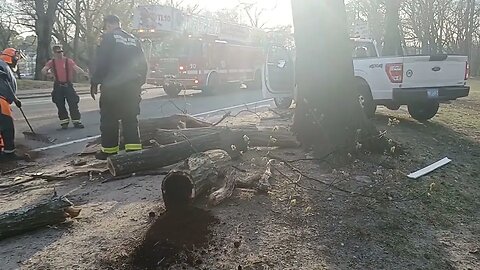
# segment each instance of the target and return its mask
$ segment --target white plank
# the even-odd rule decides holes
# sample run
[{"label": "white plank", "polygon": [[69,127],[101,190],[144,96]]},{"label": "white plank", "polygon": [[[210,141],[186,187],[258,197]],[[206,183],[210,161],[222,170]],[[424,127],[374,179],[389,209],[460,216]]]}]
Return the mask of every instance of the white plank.
[{"label": "white plank", "polygon": [[434,163],[424,168],[412,173],[407,176],[412,179],[417,179],[439,168],[451,162],[451,160],[447,157],[445,157],[445,158]]}]

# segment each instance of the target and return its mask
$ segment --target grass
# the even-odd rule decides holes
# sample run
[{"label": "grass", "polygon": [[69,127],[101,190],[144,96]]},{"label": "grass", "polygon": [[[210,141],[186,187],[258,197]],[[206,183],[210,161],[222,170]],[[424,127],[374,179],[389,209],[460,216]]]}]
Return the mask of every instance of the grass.
[{"label": "grass", "polygon": [[[26,90],[47,89],[51,89],[54,82],[50,81],[40,81],[25,79],[20,79],[22,80],[17,80],[18,89],[19,91]],[[74,85],[77,87],[88,87],[88,84],[82,83],[75,83]]]}]

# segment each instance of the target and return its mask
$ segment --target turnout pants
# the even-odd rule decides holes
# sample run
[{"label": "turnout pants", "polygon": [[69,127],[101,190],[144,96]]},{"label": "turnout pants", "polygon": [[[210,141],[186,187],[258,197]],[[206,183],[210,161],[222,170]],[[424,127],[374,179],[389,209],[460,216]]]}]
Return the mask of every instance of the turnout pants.
[{"label": "turnout pants", "polygon": [[4,154],[5,153],[13,153],[15,150],[14,138],[15,134],[14,124],[11,111],[11,106],[4,98],[0,96],[0,138]]},{"label": "turnout pants", "polygon": [[124,142],[126,151],[132,151],[141,150],[142,146],[140,142],[138,122],[137,116],[140,114],[141,86],[136,85],[127,85],[116,88],[101,87],[100,106],[101,121],[100,123],[102,150],[102,152],[109,154],[119,153],[119,122],[121,122]]},{"label": "turnout pants", "polygon": [[70,121],[69,114],[66,107],[66,103],[68,103],[71,118],[73,123],[80,123],[81,115],[79,109],[78,104],[80,100],[78,95],[75,90],[72,83],[64,83],[54,82],[54,88],[52,94],[52,101],[56,104],[58,111],[58,116],[60,120],[60,124],[66,124],[68,125]]}]

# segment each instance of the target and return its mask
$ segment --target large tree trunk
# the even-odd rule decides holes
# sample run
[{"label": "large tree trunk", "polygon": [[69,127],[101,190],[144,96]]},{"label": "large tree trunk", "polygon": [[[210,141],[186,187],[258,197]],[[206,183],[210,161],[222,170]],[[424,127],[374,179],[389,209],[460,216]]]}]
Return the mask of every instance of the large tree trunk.
[{"label": "large tree trunk", "polygon": [[375,132],[375,128],[366,118],[363,112],[355,89],[352,57],[346,23],[345,5],[343,0],[292,0],[292,7],[295,31],[296,53],[296,76],[298,88],[298,95],[293,127],[299,141],[306,146],[312,146],[317,155],[322,155],[337,150],[352,151],[362,137]]},{"label": "large tree trunk", "polygon": [[400,2],[399,0],[390,0],[386,2],[386,19],[384,40],[384,44],[382,52],[382,56],[399,56],[403,55],[402,44],[402,38],[401,38],[399,14]]},{"label": "large tree trunk", "polygon": [[55,16],[60,0],[48,0],[46,6],[44,0],[35,0],[35,11],[36,15],[35,26],[35,30],[37,37],[37,51],[35,73],[35,79],[39,80],[43,78],[41,71],[45,64],[50,58],[50,49],[52,37],[53,27],[55,19]]},{"label": "large tree trunk", "polygon": [[112,175],[116,176],[123,175],[145,170],[155,169],[174,164],[183,160],[195,153],[203,152],[208,150],[221,149],[226,151],[232,156],[237,156],[242,151],[246,151],[246,143],[242,137],[236,136],[231,131],[227,131],[218,132],[179,142],[134,152],[113,156],[108,159],[108,167]]},{"label": "large tree trunk", "polygon": [[81,210],[73,208],[73,204],[65,197],[55,197],[55,198],[44,200],[36,204],[27,206],[0,214],[0,239],[2,239],[13,236],[49,225],[53,225],[64,222],[69,217],[77,217],[80,211]]}]

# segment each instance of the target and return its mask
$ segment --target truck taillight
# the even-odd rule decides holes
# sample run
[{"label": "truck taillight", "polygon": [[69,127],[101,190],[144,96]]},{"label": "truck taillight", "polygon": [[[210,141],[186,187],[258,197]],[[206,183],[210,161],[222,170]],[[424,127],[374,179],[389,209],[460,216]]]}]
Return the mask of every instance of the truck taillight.
[{"label": "truck taillight", "polygon": [[467,60],[465,67],[465,75],[464,79],[467,80],[469,77],[469,64]]},{"label": "truck taillight", "polygon": [[179,70],[182,71],[184,71],[185,67],[184,69],[184,66],[179,66]]},{"label": "truck taillight", "polygon": [[389,79],[392,83],[402,83],[403,81],[403,64],[401,63],[389,63],[391,64],[386,64],[386,67],[385,67],[387,75]]}]

